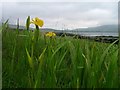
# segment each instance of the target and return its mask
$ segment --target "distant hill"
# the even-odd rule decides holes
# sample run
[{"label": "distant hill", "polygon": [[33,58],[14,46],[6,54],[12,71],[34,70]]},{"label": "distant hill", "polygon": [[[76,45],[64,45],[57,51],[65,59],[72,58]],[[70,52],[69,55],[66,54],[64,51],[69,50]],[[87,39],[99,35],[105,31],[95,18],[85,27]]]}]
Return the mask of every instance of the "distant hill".
[{"label": "distant hill", "polygon": [[[55,32],[54,31],[58,32],[57,31],[59,32],[59,30],[57,30],[50,28],[42,28],[39,30],[47,32],[51,31]],[[15,25],[9,24],[9,28],[16,29],[17,27],[17,25]],[[19,29],[25,30],[27,28],[24,26],[19,26]],[[34,30],[36,28],[30,28],[30,30]]]},{"label": "distant hill", "polygon": [[72,30],[73,31],[79,31],[77,32],[81,31],[82,33],[82,31],[87,32],[95,32],[93,31],[102,32],[108,32],[106,31],[113,32],[118,32],[118,25],[104,25],[95,27],[84,28],[80,28]]},{"label": "distant hill", "polygon": [[[9,28],[16,29],[17,27],[17,25],[8,24],[9,26]],[[19,29],[26,29],[26,27],[24,26],[19,26]]]},{"label": "distant hill", "polygon": [[[95,27],[83,28],[79,28],[71,30],[58,30],[50,28],[41,28],[41,31],[46,32],[51,32],[49,31],[56,32],[97,32],[95,31],[100,32],[118,32],[118,25],[104,25]],[[18,28],[16,27],[18,26],[14,25],[9,24],[9,27],[12,28]],[[24,26],[19,26],[19,29],[23,29],[23,30],[27,28]],[[32,30],[34,30],[34,28],[29,28]]]}]

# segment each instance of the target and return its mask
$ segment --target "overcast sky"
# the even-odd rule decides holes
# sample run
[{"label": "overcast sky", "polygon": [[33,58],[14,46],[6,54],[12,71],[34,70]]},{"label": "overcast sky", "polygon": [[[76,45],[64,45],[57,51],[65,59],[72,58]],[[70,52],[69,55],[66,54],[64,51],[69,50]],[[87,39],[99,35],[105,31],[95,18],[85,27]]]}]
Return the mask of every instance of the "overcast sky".
[{"label": "overcast sky", "polygon": [[[9,23],[14,24],[16,24],[16,21],[18,17],[20,20],[20,25],[25,25],[25,21],[28,15],[32,17],[30,18],[38,17],[45,21],[43,22],[45,23],[43,27],[46,28],[46,27],[50,28],[59,29],[70,29],[84,27],[90,27],[102,25],[113,24],[117,24],[118,20],[118,2],[81,2],[19,2],[13,1],[15,2],[3,2],[2,5],[2,16],[4,19],[5,21],[8,17],[10,19]],[[107,1],[111,1],[113,0],[109,0]],[[33,27],[33,25],[30,26]]]}]

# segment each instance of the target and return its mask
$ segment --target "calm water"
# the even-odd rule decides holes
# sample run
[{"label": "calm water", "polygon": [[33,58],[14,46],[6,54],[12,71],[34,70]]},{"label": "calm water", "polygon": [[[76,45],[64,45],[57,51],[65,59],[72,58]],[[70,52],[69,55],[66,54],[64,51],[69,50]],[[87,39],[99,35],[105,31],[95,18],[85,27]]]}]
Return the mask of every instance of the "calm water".
[{"label": "calm water", "polygon": [[119,32],[67,32],[69,33],[78,34],[84,36],[119,36],[118,33]]}]

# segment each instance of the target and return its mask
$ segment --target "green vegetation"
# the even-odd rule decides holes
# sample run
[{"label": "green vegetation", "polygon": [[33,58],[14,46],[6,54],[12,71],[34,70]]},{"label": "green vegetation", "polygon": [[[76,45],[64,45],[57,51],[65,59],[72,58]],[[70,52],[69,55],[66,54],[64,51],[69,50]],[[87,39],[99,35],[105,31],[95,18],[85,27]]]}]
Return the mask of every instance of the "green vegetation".
[{"label": "green vegetation", "polygon": [[66,37],[47,37],[40,32],[38,35],[39,35],[36,40],[36,29],[34,32],[26,30],[21,31],[17,30],[12,30],[4,28],[2,31],[2,67],[3,65],[2,72],[2,82],[3,88],[9,88],[7,87],[14,88],[116,88],[119,86],[118,83],[118,68],[117,64],[118,58],[118,45],[114,44],[116,41],[111,44],[105,43],[96,42],[83,39],[75,39],[72,37],[64,36]]}]

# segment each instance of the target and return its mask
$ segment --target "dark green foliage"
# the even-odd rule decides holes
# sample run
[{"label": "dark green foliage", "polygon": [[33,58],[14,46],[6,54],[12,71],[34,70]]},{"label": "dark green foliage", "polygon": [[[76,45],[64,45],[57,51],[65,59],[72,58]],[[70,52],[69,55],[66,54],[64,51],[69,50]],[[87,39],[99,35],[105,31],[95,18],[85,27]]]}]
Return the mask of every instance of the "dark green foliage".
[{"label": "dark green foliage", "polygon": [[[79,39],[75,39],[72,37],[56,37],[54,38],[44,37],[41,32],[39,35],[39,39],[37,41],[33,41],[36,39],[33,39],[34,33],[30,31],[31,32],[24,30],[25,31],[20,31],[19,34],[15,31],[9,30],[3,30],[2,33],[2,59],[3,71],[2,69],[3,83],[2,82],[3,88],[9,87],[12,88],[12,87],[17,88],[21,87],[22,88],[31,88],[50,87],[55,88],[53,87],[66,88],[64,87],[71,88],[114,88],[118,87],[118,73],[117,69],[118,69],[117,65],[118,55],[118,46],[113,44],[100,43],[92,41]],[[26,51],[26,49],[31,58],[32,58],[33,64],[34,69],[31,68],[28,61],[28,57]]]}]

